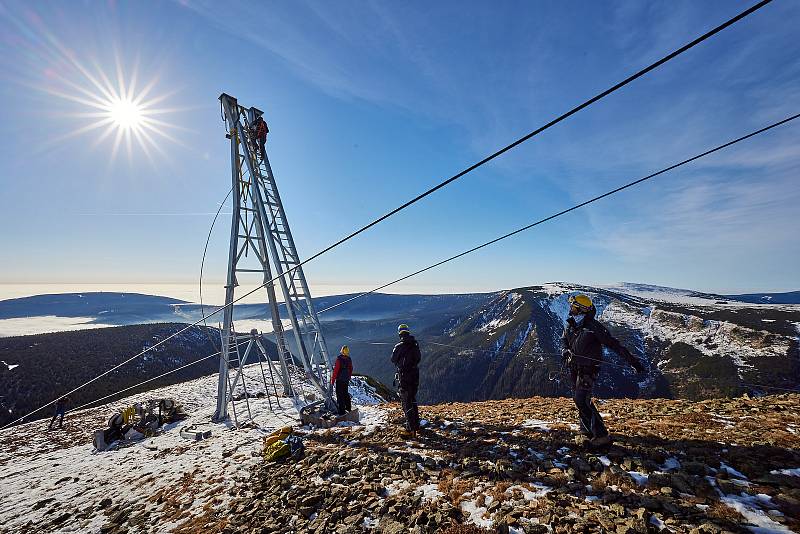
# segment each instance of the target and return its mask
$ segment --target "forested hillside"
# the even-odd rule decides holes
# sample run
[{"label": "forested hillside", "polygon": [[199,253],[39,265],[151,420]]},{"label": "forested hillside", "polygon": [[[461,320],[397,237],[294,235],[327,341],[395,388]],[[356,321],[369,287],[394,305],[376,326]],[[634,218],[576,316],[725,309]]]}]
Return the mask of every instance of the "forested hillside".
[{"label": "forested hillside", "polygon": [[[16,418],[48,402],[173,334],[187,325],[178,323],[138,325],[4,338],[0,338],[0,359],[7,365],[0,365],[0,401],[5,409],[0,419]],[[200,327],[192,327],[137,359],[71,395],[71,406],[75,407],[115,392],[217,352],[218,349]],[[218,371],[219,359],[212,357],[136,389],[126,392],[123,396],[204,376]],[[264,340],[266,349],[273,355],[276,346],[270,341]],[[36,413],[35,418],[49,416],[52,408]],[[209,332],[216,341],[218,333],[215,329]]]}]

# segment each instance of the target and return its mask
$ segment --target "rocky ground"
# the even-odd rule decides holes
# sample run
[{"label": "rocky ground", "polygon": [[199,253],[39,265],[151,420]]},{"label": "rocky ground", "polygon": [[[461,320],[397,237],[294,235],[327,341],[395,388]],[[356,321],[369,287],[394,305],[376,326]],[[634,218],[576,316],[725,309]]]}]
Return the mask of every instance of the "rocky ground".
[{"label": "rocky ground", "polygon": [[[217,525],[220,515],[227,514],[229,501],[259,463],[262,439],[277,428],[297,422],[299,415],[293,399],[262,396],[251,398],[249,411],[238,401],[240,428],[234,430],[232,421],[211,423],[216,403],[217,376],[209,376],[135,395],[103,406],[67,413],[64,430],[47,431],[47,420],[23,424],[0,432],[0,534],[58,533],[159,534],[170,532],[205,532],[205,524]],[[156,436],[117,444],[105,451],[96,451],[92,444],[93,430],[104,428],[110,416],[137,402],[145,402],[151,398],[172,398],[182,405],[187,416],[185,420],[164,425]],[[385,425],[386,413],[374,404],[382,401],[368,383],[357,377],[351,381],[350,392],[363,417],[363,429]],[[261,391],[258,381],[262,376],[259,364],[245,368],[248,387],[256,394]],[[212,434],[198,442],[191,428]],[[310,393],[309,384],[294,380],[301,393]]]},{"label": "rocky ground", "polygon": [[[401,440],[397,425],[374,428],[354,427],[305,434],[306,457],[296,463],[264,462],[253,470],[248,481],[235,487],[228,512],[219,514],[212,530],[227,532],[451,532],[589,532],[638,533],[667,531],[692,533],[800,531],[800,394],[757,398],[721,399],[698,402],[658,400],[612,400],[599,404],[616,442],[607,451],[588,451],[576,444],[575,410],[570,399],[537,398],[426,406],[420,412],[428,422],[418,441]],[[400,418],[399,406],[389,404],[389,420]]]}]

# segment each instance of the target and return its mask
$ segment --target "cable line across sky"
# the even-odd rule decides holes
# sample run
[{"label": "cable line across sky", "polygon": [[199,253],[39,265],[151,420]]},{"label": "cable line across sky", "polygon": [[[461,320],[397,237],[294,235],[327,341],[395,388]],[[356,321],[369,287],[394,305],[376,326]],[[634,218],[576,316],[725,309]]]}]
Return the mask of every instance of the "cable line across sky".
[{"label": "cable line across sky", "polygon": [[[339,246],[457,180],[476,169],[529,140],[555,125],[642,77],[769,4],[773,0],[763,0],[759,2],[619,82],[484,158],[351,233],[255,288],[245,293],[228,304],[217,308],[200,319],[125,360],[81,385],[36,409],[8,423],[0,429],[4,429],[39,411],[52,405],[62,396],[69,395],[105,376],[188,330],[261,289]],[[693,160],[798,117],[794,116],[756,132],[644,178],[559,213],[444,260],[318,312],[322,313],[434,268],[496,242],[614,193]]]},{"label": "cable line across sky", "polygon": [[743,141],[790,122],[798,118],[800,114],[796,114],[718,146],[653,173],[568,208],[469,249],[370,290],[319,311],[318,313],[321,314],[368,295],[376,292],[457,259],[513,236],[561,216],[637,185],[665,173],[736,144]]}]

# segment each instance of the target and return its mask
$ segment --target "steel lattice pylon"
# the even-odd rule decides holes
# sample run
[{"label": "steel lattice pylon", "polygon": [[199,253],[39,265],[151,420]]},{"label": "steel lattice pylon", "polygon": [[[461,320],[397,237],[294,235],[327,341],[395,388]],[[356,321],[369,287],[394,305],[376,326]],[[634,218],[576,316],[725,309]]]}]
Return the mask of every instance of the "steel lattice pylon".
[{"label": "steel lattice pylon", "polygon": [[[280,362],[280,375],[285,394],[293,395],[289,366],[298,361],[302,364],[306,376],[314,385],[330,409],[334,405],[329,385],[331,372],[328,351],[282,204],[266,151],[262,152],[252,133],[252,124],[263,113],[255,107],[246,108],[238,104],[235,98],[223,93],[220,98],[231,147],[232,181],[233,193],[232,218],[222,337],[217,403],[214,419],[220,421],[228,417],[228,403],[232,401],[233,391],[242,373],[237,371],[235,380],[230,384],[229,369],[234,362],[241,369],[246,362],[252,345],[240,357],[233,322],[233,305],[238,273],[261,273],[266,291]],[[293,332],[294,355],[289,350],[280,314],[281,303],[276,300],[275,282],[280,286],[285,310]],[[244,261],[250,253],[257,258],[257,268],[243,267]],[[263,353],[263,347],[257,342],[256,346]]]}]

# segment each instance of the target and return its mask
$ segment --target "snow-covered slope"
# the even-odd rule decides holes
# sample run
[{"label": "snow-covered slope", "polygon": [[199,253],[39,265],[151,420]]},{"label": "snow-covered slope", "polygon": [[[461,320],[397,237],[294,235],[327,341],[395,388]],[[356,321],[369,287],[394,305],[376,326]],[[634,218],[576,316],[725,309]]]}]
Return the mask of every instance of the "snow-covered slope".
[{"label": "snow-covered slope", "polygon": [[[136,395],[108,405],[67,414],[64,431],[46,431],[47,421],[39,421],[11,428],[0,433],[0,531],[19,533],[54,531],[63,532],[108,532],[124,515],[125,522],[143,532],[163,532],[178,531],[224,511],[236,484],[247,478],[253,465],[259,462],[262,438],[277,428],[298,423],[298,411],[291,398],[274,396],[249,399],[254,424],[236,430],[229,424],[210,423],[216,400],[217,376],[203,378]],[[162,397],[175,398],[189,416],[186,420],[165,426],[161,434],[114,450],[97,452],[91,443],[93,430],[105,428],[109,416],[134,403]],[[377,404],[384,402],[362,378],[354,376],[351,387],[354,405],[361,411],[361,426],[367,431],[385,423],[385,413]],[[264,390],[258,365],[247,367],[248,388],[252,395]],[[211,430],[211,437],[198,442],[181,437],[181,429],[197,424],[198,430]],[[244,403],[236,403],[240,423],[245,417]],[[308,435],[319,431],[299,429],[297,433]],[[302,393],[311,396],[311,388],[306,383]]]}]

